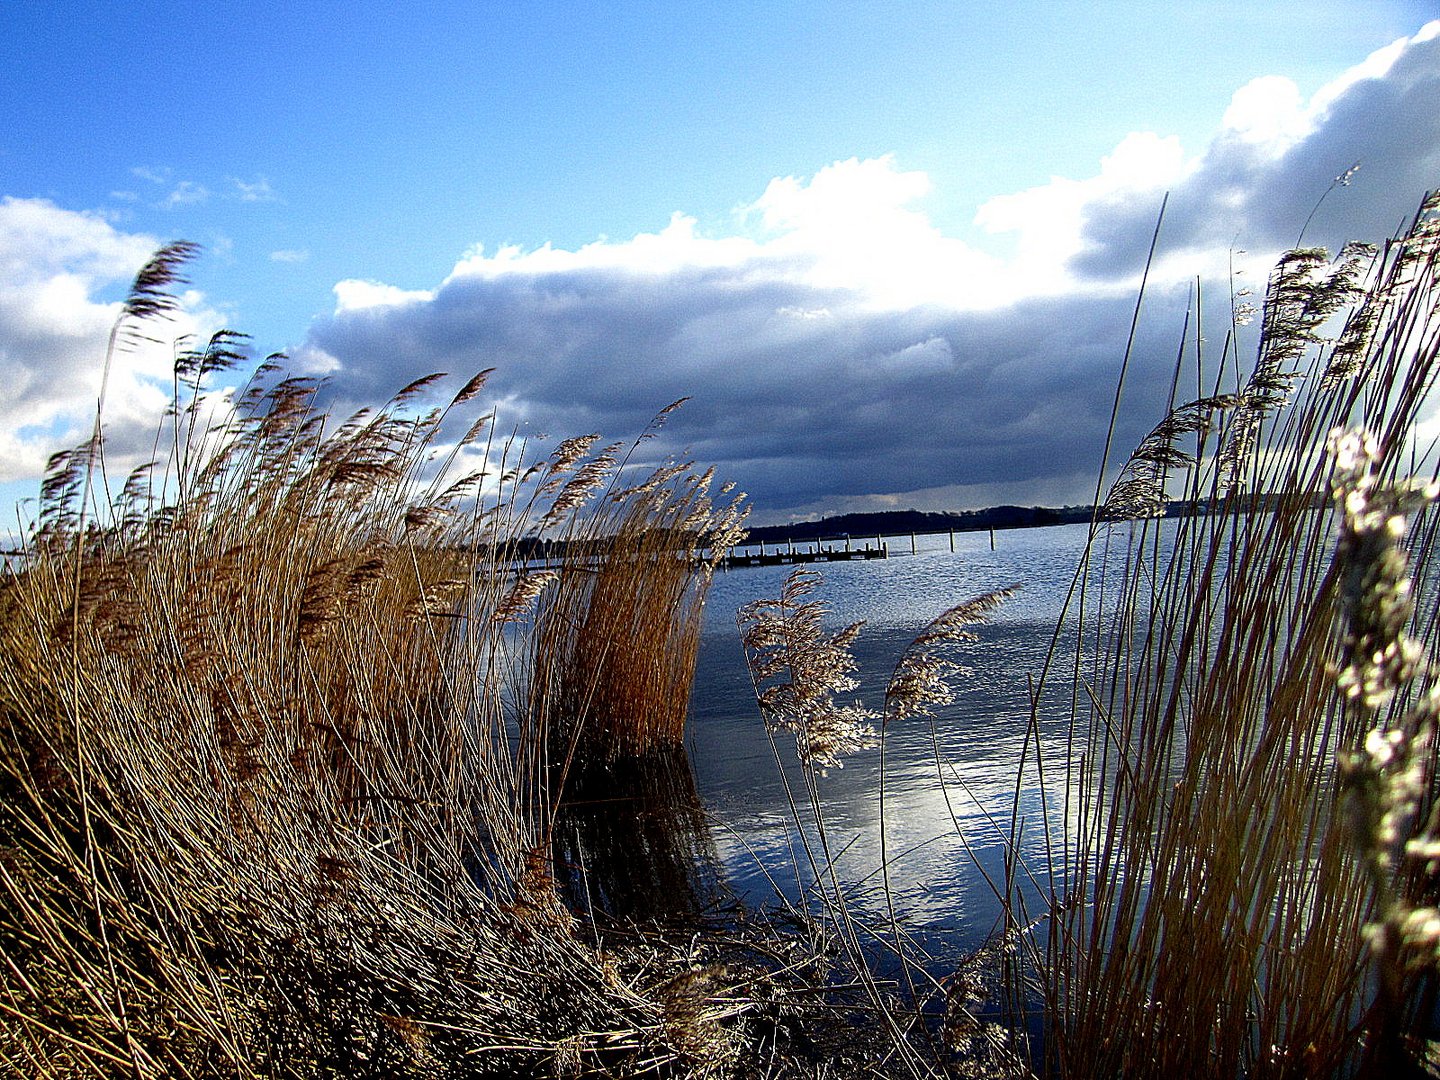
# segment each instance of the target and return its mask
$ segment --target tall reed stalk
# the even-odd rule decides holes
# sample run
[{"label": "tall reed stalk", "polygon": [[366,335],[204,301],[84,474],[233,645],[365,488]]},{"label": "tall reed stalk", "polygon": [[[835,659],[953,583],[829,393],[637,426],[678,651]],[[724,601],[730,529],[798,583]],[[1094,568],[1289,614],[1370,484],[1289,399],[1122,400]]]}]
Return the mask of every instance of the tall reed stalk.
[{"label": "tall reed stalk", "polygon": [[[1073,709],[1068,747],[1032,745],[1054,814],[1049,865],[1014,865],[1008,894],[1011,929],[1027,946],[1043,1023],[1043,1067],[1057,1076],[1344,1076],[1374,1064],[1380,1041],[1415,1040],[1431,1021],[1434,956],[1407,955],[1403,973],[1373,948],[1383,897],[1398,889],[1418,910],[1435,901],[1434,878],[1402,860],[1378,878],[1367,845],[1348,824],[1346,767],[1373,731],[1405,730],[1402,718],[1434,690],[1432,670],[1418,664],[1383,702],[1365,705],[1338,682],[1357,582],[1371,605],[1386,602],[1358,547],[1335,547],[1354,488],[1332,484],[1331,431],[1359,427],[1373,433],[1366,490],[1397,490],[1415,469],[1434,470],[1433,448],[1417,441],[1417,426],[1440,360],[1439,199],[1430,196],[1405,235],[1382,250],[1348,246],[1334,263],[1310,248],[1286,255],[1269,280],[1254,371],[1233,388],[1201,370],[1198,339],[1188,358],[1211,395],[1175,408],[1126,465],[1097,521],[1081,576],[1092,584],[1072,616],[1070,645],[1054,654],[1035,699],[1049,700],[1057,682],[1069,682]],[[1434,655],[1437,604],[1429,516],[1421,515],[1412,556],[1419,606],[1402,611],[1405,640]],[[1434,746],[1420,751],[1416,822],[1435,804]],[[1172,494],[1192,504],[1194,513],[1159,517]],[[1024,885],[1028,874],[1044,883],[1039,899]]]}]

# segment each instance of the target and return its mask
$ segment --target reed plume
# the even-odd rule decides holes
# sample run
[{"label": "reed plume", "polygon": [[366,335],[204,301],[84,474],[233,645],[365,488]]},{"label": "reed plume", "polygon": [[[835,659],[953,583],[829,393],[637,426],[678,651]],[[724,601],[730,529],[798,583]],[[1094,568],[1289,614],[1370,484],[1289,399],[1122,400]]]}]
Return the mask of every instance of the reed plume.
[{"label": "reed plume", "polygon": [[849,649],[863,625],[858,622],[829,635],[822,631],[826,608],[821,601],[808,599],[822,580],[817,572],[797,569],[788,576],[777,599],[760,599],[744,606],[736,616],[763,719],[772,731],[787,731],[794,734],[802,763],[821,769],[843,766],[843,758],[876,743],[873,713],[858,704],[838,704],[834,697],[854,691],[859,685],[853,674],[856,664]]},{"label": "reed plume", "polygon": [[949,608],[931,621],[909,645],[895,666],[885,692],[883,722],[887,724],[929,714],[937,707],[954,701],[953,679],[971,674],[947,655],[955,646],[977,641],[977,636],[970,628],[985,621],[989,615],[1014,594],[1018,586],[990,592]]}]

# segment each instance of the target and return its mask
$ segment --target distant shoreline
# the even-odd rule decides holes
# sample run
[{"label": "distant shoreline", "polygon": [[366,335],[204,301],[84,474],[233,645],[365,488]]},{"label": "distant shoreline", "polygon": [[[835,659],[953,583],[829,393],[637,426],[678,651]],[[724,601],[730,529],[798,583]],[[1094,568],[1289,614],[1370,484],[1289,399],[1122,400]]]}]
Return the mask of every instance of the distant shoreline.
[{"label": "distant shoreline", "polygon": [[[1095,518],[1094,505],[1071,505],[1059,507],[1025,507],[1007,504],[978,510],[951,512],[932,512],[909,510],[843,514],[789,524],[751,527],[739,545],[799,541],[830,540],[884,536],[1019,529],[1083,523],[1088,524]],[[1323,509],[1331,505],[1329,494],[1322,492],[1264,492],[1245,496],[1251,508]],[[1170,518],[1212,512],[1218,504],[1205,500],[1174,499],[1166,503],[1160,516]]]},{"label": "distant shoreline", "polygon": [[1034,507],[1002,505],[978,510],[954,512],[931,512],[907,510],[843,514],[789,524],[752,527],[743,543],[767,543],[914,533],[967,532],[1038,527],[1091,522],[1094,506]]}]

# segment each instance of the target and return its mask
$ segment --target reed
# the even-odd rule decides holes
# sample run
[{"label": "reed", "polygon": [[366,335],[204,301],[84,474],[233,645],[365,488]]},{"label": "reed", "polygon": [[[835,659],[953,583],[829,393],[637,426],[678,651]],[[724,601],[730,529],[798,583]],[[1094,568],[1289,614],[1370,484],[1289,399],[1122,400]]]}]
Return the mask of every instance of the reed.
[{"label": "reed", "polygon": [[[705,1055],[734,1055],[733,1037],[705,1042],[666,1018],[672,1003],[655,989],[690,960],[646,944],[641,960],[603,949],[558,899],[548,830],[563,789],[545,748],[618,753],[677,739],[706,567],[693,556],[723,552],[737,508],[712,509],[707,478],[680,464],[593,503],[595,463],[572,444],[533,464],[521,442],[496,437],[491,414],[463,421],[485,386],[482,372],[437,408],[435,378],[417,380],[383,406],[337,423],[321,407],[322,386],[287,376],[272,357],[227,400],[210,389],[220,372],[242,359],[239,336],[224,332],[176,363],[174,404],[156,438],[158,464],[136,470],[112,496],[99,435],[53,460],[36,528],[0,585],[0,1073],[51,1076],[439,1076],[712,1067]],[[169,288],[194,249],[177,245],[144,270],[117,326],[116,343],[167,309]],[[558,569],[528,573],[516,561],[546,529],[568,541]],[[687,1006],[711,1018],[728,982]],[[621,618],[628,603],[640,603],[639,625]]]},{"label": "reed", "polygon": [[[1028,964],[1011,968],[1010,1000],[1037,999],[1044,1047],[1037,1065],[1053,1076],[1321,1076],[1419,1067],[1435,986],[1433,863],[1403,855],[1409,840],[1428,852],[1425,820],[1436,804],[1433,709],[1436,599],[1432,519],[1407,476],[1434,467],[1433,447],[1417,444],[1416,425],[1436,375],[1440,198],[1427,197],[1408,232],[1380,252],[1352,245],[1333,263],[1317,250],[1291,252],[1270,277],[1254,371],[1243,384],[1176,407],[1126,464],[1099,516],[1077,584],[1069,639],[1053,653],[1035,702],[1069,698],[1072,717],[1068,745],[1029,747],[1060,816],[1045,823],[1053,854],[1044,866],[1012,866],[1009,933],[1028,947]],[[1196,512],[1162,519],[1164,502],[1177,492]],[[1364,454],[1330,434],[1361,429]],[[1183,356],[1205,383],[1198,342]],[[1408,514],[1416,514],[1417,542],[1401,543]],[[1233,365],[1234,338],[1227,340],[1220,367]]]}]

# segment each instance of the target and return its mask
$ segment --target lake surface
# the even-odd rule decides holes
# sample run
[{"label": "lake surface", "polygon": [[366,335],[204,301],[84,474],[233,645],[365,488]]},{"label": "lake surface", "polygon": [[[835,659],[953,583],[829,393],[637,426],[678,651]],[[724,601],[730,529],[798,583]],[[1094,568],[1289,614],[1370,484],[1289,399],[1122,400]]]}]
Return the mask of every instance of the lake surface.
[{"label": "lake surface", "polygon": [[[912,639],[940,612],[981,594],[1016,585],[1021,590],[974,630],[980,640],[955,648],[950,656],[970,670],[956,680],[956,701],[939,711],[933,724],[921,718],[892,725],[886,737],[885,814],[892,896],[905,928],[935,946],[964,950],[978,945],[993,931],[1000,908],[986,874],[998,883],[1031,711],[1027,678],[1038,677],[1086,541],[1086,524],[996,532],[993,550],[987,533],[919,536],[912,556],[910,535],[887,538],[891,559],[814,564],[824,580],[812,596],[828,606],[827,631],[865,621],[855,649],[861,686],[853,696],[878,712],[891,671]],[[796,852],[796,828],[777,758],[756,705],[735,620],[736,609],[753,599],[776,596],[793,566],[737,569],[717,574],[708,602],[693,694],[688,739],[691,760],[724,880],[747,903],[774,904],[778,891],[794,902],[811,875]],[[880,920],[885,912],[880,865],[880,752],[865,750],[819,779],[821,807],[839,878],[860,914]],[[1045,818],[1063,812],[1059,784],[1043,802],[1033,781],[1033,753],[1019,813],[1027,823],[1021,849],[1037,872],[1044,873]],[[1052,755],[1063,749],[1066,721],[1064,702],[1053,701],[1040,708],[1039,736]],[[804,800],[793,735],[779,733],[775,745],[796,798]]]}]

